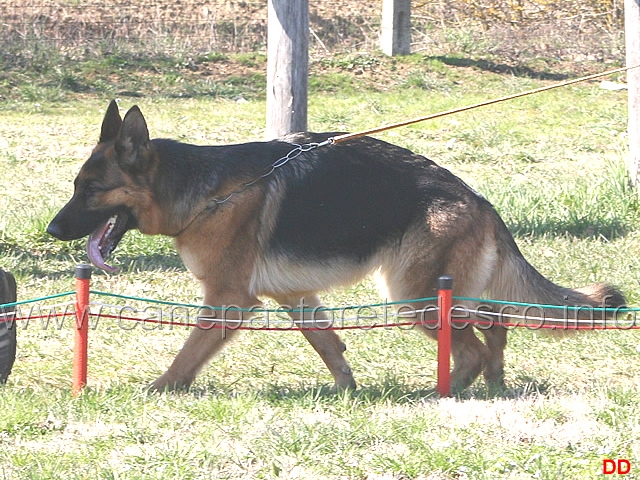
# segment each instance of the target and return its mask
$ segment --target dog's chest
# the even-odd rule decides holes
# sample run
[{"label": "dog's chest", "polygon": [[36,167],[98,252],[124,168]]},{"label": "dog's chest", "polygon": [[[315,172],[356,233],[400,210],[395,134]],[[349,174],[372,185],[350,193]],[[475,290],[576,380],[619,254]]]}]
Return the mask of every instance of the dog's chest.
[{"label": "dog's chest", "polygon": [[188,244],[182,244],[178,241],[176,241],[176,248],[186,268],[199,280],[205,279],[206,271],[206,264],[203,262],[202,257],[196,249],[190,248]]}]

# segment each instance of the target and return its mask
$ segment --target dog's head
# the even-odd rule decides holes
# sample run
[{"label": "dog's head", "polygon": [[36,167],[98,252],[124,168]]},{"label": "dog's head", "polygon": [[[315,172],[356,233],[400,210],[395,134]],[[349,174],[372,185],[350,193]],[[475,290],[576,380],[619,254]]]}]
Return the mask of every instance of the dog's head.
[{"label": "dog's head", "polygon": [[145,204],[145,191],[138,191],[145,183],[144,179],[153,168],[154,157],[145,120],[137,106],[132,107],[122,119],[115,101],[111,101],[103,121],[99,142],[75,179],[74,195],[49,224],[46,232],[61,240],[71,240],[89,236],[87,250],[91,262],[98,267],[111,272],[118,270],[105,263],[104,259],[108,257],[128,230],[138,228],[141,204]]}]

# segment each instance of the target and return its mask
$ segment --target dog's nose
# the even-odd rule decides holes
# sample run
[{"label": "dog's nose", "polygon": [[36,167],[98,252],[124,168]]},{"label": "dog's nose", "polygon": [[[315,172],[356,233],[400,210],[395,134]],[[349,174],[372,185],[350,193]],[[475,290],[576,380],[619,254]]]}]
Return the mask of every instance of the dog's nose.
[{"label": "dog's nose", "polygon": [[62,230],[60,226],[57,222],[53,221],[48,225],[48,226],[46,230],[48,234],[58,239],[62,240],[63,235]]}]

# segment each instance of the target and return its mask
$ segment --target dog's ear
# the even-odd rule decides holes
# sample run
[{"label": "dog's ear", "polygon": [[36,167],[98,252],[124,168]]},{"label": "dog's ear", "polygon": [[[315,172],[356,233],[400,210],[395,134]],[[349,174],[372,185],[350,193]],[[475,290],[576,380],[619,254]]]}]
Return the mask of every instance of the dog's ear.
[{"label": "dog's ear", "polygon": [[122,121],[116,101],[112,100],[109,104],[107,111],[103,120],[99,142],[100,143],[107,142],[116,138],[121,127]]},{"label": "dog's ear", "polygon": [[140,110],[136,105],[129,109],[124,118],[120,129],[116,138],[115,147],[119,164],[123,170],[132,173],[141,173],[147,170],[150,159],[150,142],[148,130],[146,122]]}]

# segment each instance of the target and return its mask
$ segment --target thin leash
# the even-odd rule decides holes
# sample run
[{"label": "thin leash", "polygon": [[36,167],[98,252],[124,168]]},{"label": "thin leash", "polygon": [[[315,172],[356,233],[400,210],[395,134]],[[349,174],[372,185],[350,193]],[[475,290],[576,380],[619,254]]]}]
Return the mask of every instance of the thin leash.
[{"label": "thin leash", "polygon": [[628,67],[622,67],[595,74],[590,75],[567,81],[556,83],[551,85],[509,95],[467,106],[461,107],[425,116],[402,122],[354,133],[345,134],[334,137],[330,140],[332,144],[336,144],[389,130],[429,120],[486,106],[495,104],[514,99],[547,91],[598,78],[626,71],[640,67],[640,64]]},{"label": "thin leash", "polygon": [[294,148],[285,155],[274,162],[263,174],[249,182],[244,184],[237,190],[233,191],[223,198],[214,198],[208,201],[204,208],[197,212],[193,218],[174,236],[178,236],[183,232],[203,213],[226,203],[235,196],[242,193],[251,186],[271,175],[277,170],[304,153],[326,146],[333,145],[394,129],[426,121],[491,105],[547,91],[598,78],[639,68],[640,65],[622,67],[542,87],[505,96],[466,106],[456,108],[401,122],[362,131],[358,132],[339,135],[318,143],[293,144]]}]

